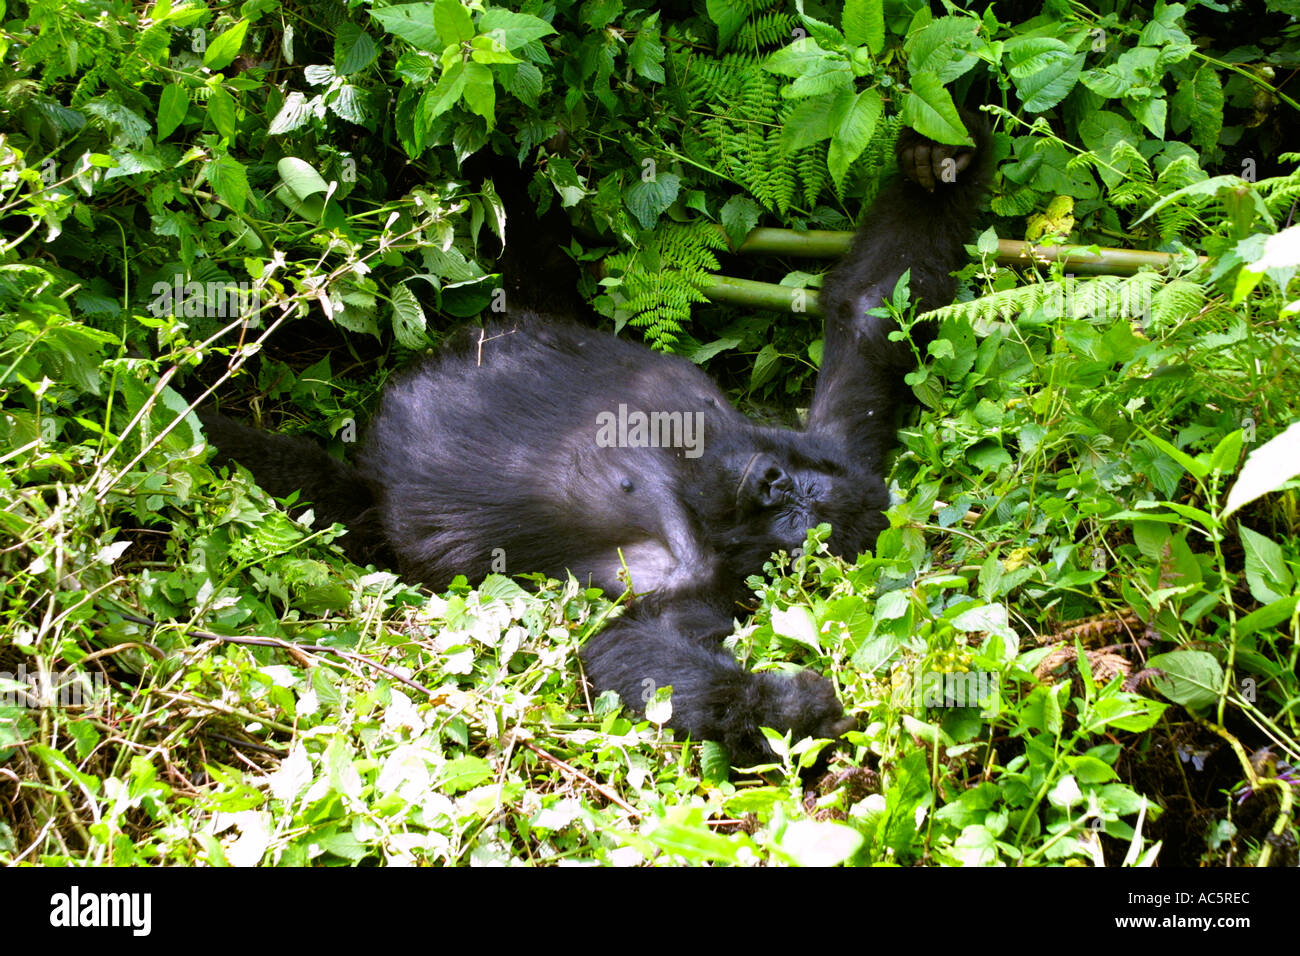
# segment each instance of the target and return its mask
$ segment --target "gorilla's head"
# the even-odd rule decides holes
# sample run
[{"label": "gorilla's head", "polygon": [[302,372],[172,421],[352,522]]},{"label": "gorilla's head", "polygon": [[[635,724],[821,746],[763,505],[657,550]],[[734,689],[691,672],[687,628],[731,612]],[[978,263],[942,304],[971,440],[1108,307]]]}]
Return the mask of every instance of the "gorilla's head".
[{"label": "gorilla's head", "polygon": [[722,549],[735,558],[734,564],[746,567],[749,574],[776,550],[791,552],[803,545],[808,530],[824,522],[833,526],[829,546],[833,553],[850,560],[873,546],[878,533],[889,524],[882,513],[889,503],[888,493],[881,478],[872,472],[848,468],[835,459],[808,454],[793,441],[787,447],[758,450],[733,467],[731,478],[734,482],[733,514],[721,538]]}]

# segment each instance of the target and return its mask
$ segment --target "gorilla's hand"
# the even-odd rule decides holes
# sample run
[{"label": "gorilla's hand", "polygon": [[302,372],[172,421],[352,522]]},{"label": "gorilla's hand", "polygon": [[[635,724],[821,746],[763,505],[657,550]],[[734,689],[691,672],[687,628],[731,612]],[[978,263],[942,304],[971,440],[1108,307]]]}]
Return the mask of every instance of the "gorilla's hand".
[{"label": "gorilla's hand", "polygon": [[769,761],[772,755],[759,728],[764,727],[790,731],[792,741],[810,738],[835,740],[856,726],[856,721],[846,715],[830,681],[812,671],[805,670],[792,675],[769,673],[757,674],[750,690],[753,710],[752,725],[746,738],[727,741],[735,763],[739,766]]},{"label": "gorilla's hand", "polygon": [[982,115],[963,111],[962,117],[976,140],[977,146],[940,144],[923,136],[910,128],[904,128],[899,136],[896,152],[899,169],[903,176],[930,192],[947,184],[954,184],[960,181],[962,173],[969,167],[983,147],[981,141],[987,138],[987,122]]}]

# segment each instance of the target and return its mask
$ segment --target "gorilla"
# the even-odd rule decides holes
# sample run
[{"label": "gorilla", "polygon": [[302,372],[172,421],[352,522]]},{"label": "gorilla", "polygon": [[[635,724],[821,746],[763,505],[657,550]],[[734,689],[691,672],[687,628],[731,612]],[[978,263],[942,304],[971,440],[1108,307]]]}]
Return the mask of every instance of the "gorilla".
[{"label": "gorilla", "polygon": [[[628,707],[639,708],[658,688],[672,687],[670,728],[724,744],[739,767],[771,758],[760,727],[816,738],[837,738],[852,726],[828,680],[809,671],[790,675],[746,671],[720,643],[732,630],[736,606],[752,596],[744,583],[774,551],[799,548],[809,527],[831,524],[830,550],[851,560],[874,545],[890,501],[883,476],[913,355],[908,343],[889,341],[894,322],[875,312],[908,269],[912,299],[931,309],[950,302],[987,173],[987,124],[971,121],[975,148],[941,146],[907,130],[897,146],[901,176],[877,196],[849,251],[823,284],[824,356],[805,427],[794,429],[758,425],[733,408],[711,379],[691,362],[582,326],[568,316],[521,309],[460,336],[389,383],[353,465],[342,463],[308,440],[272,435],[205,413],[207,435],[223,457],[246,465],[265,490],[279,498],[300,490],[319,520],[347,525],[345,544],[353,559],[392,566],[408,579],[441,590],[458,574],[481,580],[503,554],[510,570],[569,575],[616,595],[630,586],[634,600],[582,650],[587,677],[597,691],[614,690]],[[913,341],[934,336],[916,327]]]}]

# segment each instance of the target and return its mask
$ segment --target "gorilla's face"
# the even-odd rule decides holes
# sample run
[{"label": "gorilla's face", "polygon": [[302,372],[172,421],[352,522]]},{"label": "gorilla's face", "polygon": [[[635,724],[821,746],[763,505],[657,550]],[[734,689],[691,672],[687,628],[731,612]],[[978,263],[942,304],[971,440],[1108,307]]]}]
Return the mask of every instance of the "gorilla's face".
[{"label": "gorilla's face", "polygon": [[808,530],[826,522],[832,526],[831,552],[851,560],[873,546],[877,533],[889,524],[882,514],[890,501],[882,480],[872,474],[851,474],[833,462],[805,459],[799,454],[779,455],[762,451],[749,458],[737,486],[737,536],[757,551],[773,552],[780,550],[792,552],[803,545]]},{"label": "gorilla's face", "polygon": [[781,461],[770,453],[754,453],[738,484],[737,503],[740,520],[758,537],[765,537],[772,542],[772,550],[792,550],[802,544],[807,529],[816,525],[815,514],[816,506],[829,491],[830,479],[825,475],[809,469],[797,469],[788,461]]}]

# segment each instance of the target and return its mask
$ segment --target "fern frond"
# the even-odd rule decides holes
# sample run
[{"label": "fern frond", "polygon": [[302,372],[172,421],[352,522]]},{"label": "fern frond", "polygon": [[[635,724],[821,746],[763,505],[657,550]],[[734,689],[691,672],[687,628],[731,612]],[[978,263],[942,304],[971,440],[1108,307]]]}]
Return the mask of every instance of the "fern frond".
[{"label": "fern frond", "polygon": [[1276,218],[1288,213],[1293,205],[1300,200],[1300,169],[1286,176],[1272,177],[1262,180],[1256,184],[1256,189],[1263,198],[1270,213]]},{"label": "fern frond", "polygon": [[[1123,315],[1137,318],[1153,314],[1156,290],[1166,283],[1164,277],[1155,272],[1143,272],[1127,277],[1102,276],[1082,280],[1070,277],[999,291],[975,300],[953,304],[927,313],[925,318],[937,322],[955,318],[980,326],[1008,321],[1023,313],[1043,309],[1053,317],[1080,319],[1091,317]],[[1188,290],[1178,289],[1164,300],[1165,315],[1170,315],[1191,303]]]},{"label": "fern frond", "polygon": [[1175,280],[1158,289],[1153,296],[1151,314],[1153,330],[1158,332],[1195,316],[1202,310],[1206,302],[1205,290],[1200,284],[1184,280]]},{"label": "fern frond", "polygon": [[739,29],[733,44],[743,49],[759,50],[789,42],[795,35],[794,31],[799,21],[792,15],[781,12],[775,12],[753,18]]},{"label": "fern frond", "polygon": [[623,300],[618,308],[627,315],[629,325],[643,329],[647,343],[658,350],[671,350],[689,319],[691,304],[708,302],[701,289],[720,266],[716,253],[726,248],[726,240],[721,232],[708,223],[678,223],[669,221],[659,223],[648,245],[634,253],[623,253],[607,258],[606,264],[610,274],[621,276]]}]

